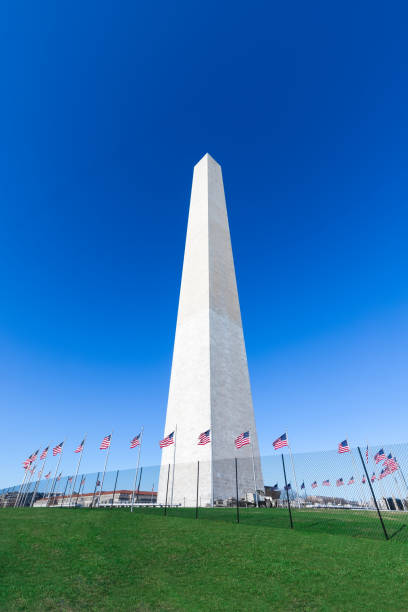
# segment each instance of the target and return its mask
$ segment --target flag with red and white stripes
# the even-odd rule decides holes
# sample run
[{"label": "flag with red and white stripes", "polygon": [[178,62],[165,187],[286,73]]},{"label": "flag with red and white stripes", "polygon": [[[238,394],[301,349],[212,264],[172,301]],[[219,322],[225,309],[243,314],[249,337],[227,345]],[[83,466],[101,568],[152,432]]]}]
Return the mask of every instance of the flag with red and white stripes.
[{"label": "flag with red and white stripes", "polygon": [[76,448],[74,452],[77,453],[79,453],[83,451],[84,447],[85,439],[83,439],[77,448]]},{"label": "flag with red and white stripes", "polygon": [[210,443],[210,430],[207,430],[199,435],[198,438],[198,445],[205,445],[209,443]]},{"label": "flag with red and white stripes", "polygon": [[130,448],[132,449],[140,445],[140,440],[141,432],[131,440],[130,444]]},{"label": "flag with red and white stripes", "polygon": [[234,442],[237,449],[239,449],[244,446],[250,444],[250,435],[249,431],[247,431],[242,433],[236,438]]},{"label": "flag with red and white stripes", "polygon": [[330,486],[330,481],[328,480],[324,480],[322,484],[324,486]]},{"label": "flag with red and white stripes", "polygon": [[343,441],[339,443],[338,448],[338,453],[343,453],[350,452],[350,448],[348,444],[347,440],[343,440]]},{"label": "flag with red and white stripes", "polygon": [[314,481],[311,485],[312,488],[316,488],[318,485],[316,481]]},{"label": "flag with red and white stripes", "polygon": [[159,442],[159,444],[160,448],[164,448],[173,444],[174,444],[174,434],[175,432],[174,431],[171,433]]},{"label": "flag with red and white stripes", "polygon": [[47,446],[42,452],[40,458],[40,460],[44,460],[46,458],[49,448],[49,446]]},{"label": "flag with red and white stripes", "polygon": [[371,477],[371,482],[374,482],[376,480],[376,476],[374,471]]},{"label": "flag with red and white stripes", "polygon": [[337,478],[336,485],[336,486],[340,486],[344,485],[344,481],[343,478],[339,478],[338,480]]},{"label": "flag with red and white stripes", "polygon": [[388,473],[391,473],[397,470],[398,470],[399,467],[395,457],[393,457],[391,453],[390,453],[385,460],[384,464]]},{"label": "flag with red and white stripes", "polygon": [[385,452],[384,451],[382,447],[374,456],[375,463],[377,464],[380,462],[385,460],[386,458]]},{"label": "flag with red and white stripes", "polygon": [[104,450],[109,448],[111,443],[111,434],[110,434],[106,436],[105,436],[102,441],[100,446],[100,450]]},{"label": "flag with red and white stripes", "polygon": [[49,472],[45,475],[45,479],[49,479],[51,475],[51,471]]},{"label": "flag with red and white stripes", "polygon": [[288,443],[287,434],[285,433],[283,434],[273,442],[273,446],[275,450],[277,450],[283,447],[288,446]]},{"label": "flag with red and white stripes", "polygon": [[350,485],[354,484],[355,480],[354,482],[354,478],[353,476],[349,479],[348,484],[349,485]]},{"label": "flag with red and white stripes", "polygon": [[53,448],[53,457],[62,452],[62,449],[64,442],[62,442],[58,444]]}]

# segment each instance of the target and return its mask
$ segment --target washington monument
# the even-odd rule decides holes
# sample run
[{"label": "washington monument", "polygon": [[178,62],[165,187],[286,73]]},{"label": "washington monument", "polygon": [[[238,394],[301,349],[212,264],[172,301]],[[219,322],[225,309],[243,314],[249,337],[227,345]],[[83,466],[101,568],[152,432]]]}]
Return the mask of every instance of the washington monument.
[{"label": "washington monument", "polygon": [[[197,462],[200,461],[199,496],[201,505],[212,504],[216,501],[236,497],[234,457],[238,457],[239,485],[239,497],[243,497],[255,490],[263,490],[263,483],[245,347],[224,191],[221,166],[208,153],[197,163],[194,170],[173,357],[164,437],[174,432],[175,443],[163,449],[157,502],[163,504],[167,495],[169,504],[196,505]],[[245,432],[249,432],[250,443],[237,450],[234,443],[235,438]],[[198,435],[210,429],[210,443],[198,446]]]}]

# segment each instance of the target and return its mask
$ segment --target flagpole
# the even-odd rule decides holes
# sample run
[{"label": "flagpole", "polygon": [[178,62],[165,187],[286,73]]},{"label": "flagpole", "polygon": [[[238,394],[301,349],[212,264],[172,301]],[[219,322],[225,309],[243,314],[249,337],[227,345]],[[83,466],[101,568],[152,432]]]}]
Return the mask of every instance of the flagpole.
[{"label": "flagpole", "polygon": [[96,490],[98,486],[100,472],[98,472],[97,475],[96,482],[93,495],[92,500],[90,504],[90,506],[93,510],[94,507],[94,504],[96,492]]},{"label": "flagpole", "polygon": [[52,482],[48,477],[47,482],[47,488],[43,499],[47,501],[48,504],[48,496],[50,488],[51,482]]},{"label": "flagpole", "polygon": [[72,497],[75,487],[78,473],[81,462],[84,449],[86,441],[87,433],[86,433],[84,438],[82,447],[78,461],[77,467],[76,471],[75,476],[71,490],[70,495],[68,506],[69,508],[71,505]]},{"label": "flagpole", "polygon": [[299,491],[296,476],[291,448],[290,444],[289,443],[288,433],[286,430],[286,434],[290,456],[292,468],[295,484],[297,494],[298,508],[300,509]]},{"label": "flagpole", "polygon": [[28,476],[28,471],[29,467],[28,466],[25,470],[24,476],[17,495],[15,502],[14,507],[18,507],[20,500],[21,494],[27,478]]},{"label": "flagpole", "polygon": [[177,425],[176,423],[175,432],[175,441],[174,445],[173,462],[173,466],[172,485],[171,494],[170,507],[174,506],[173,505],[174,482],[175,472],[175,459],[176,455],[177,435]]},{"label": "flagpole", "polygon": [[67,476],[67,480],[65,488],[61,501],[61,507],[63,507],[63,504],[67,488],[68,488],[69,478],[69,476]]},{"label": "flagpole", "polygon": [[53,494],[55,485],[56,483],[56,479],[58,471],[65,445],[65,443],[66,439],[64,439],[62,446],[61,453],[59,453],[59,459],[56,468],[54,477],[49,495],[47,499],[47,507],[49,504],[50,498]]},{"label": "flagpole", "polygon": [[35,496],[37,493],[46,462],[51,445],[51,442],[48,446],[48,448],[47,453],[43,461],[43,464],[41,469],[39,472],[38,479],[36,485],[31,502],[30,507],[32,507],[35,500]]},{"label": "flagpole", "polygon": [[80,484],[76,498],[75,503],[75,508],[76,508],[80,494],[81,494],[81,486],[83,490],[84,488],[85,482],[84,477],[84,473],[81,478]]},{"label": "flagpole", "polygon": [[57,495],[58,491],[59,483],[62,477],[62,472],[63,474],[62,470],[57,477],[55,484],[55,485],[51,500],[51,503],[57,502]]},{"label": "flagpole", "polygon": [[34,471],[30,470],[30,474],[28,479],[28,483],[26,485],[24,490],[24,494],[22,496],[21,505],[23,508],[28,495],[31,482],[36,467],[34,464]]},{"label": "flagpole", "polygon": [[110,441],[109,446],[107,450],[108,451],[106,457],[103,475],[101,486],[98,499],[98,506],[99,508],[101,496],[104,483],[104,481],[106,470],[109,454],[112,440],[113,432],[113,430],[112,429],[110,436]]},{"label": "flagpole", "polygon": [[139,471],[140,459],[141,449],[143,436],[144,426],[142,426],[141,431],[140,438],[140,442],[138,452],[138,457],[137,464],[134,481],[132,493],[131,508],[131,512],[133,512],[134,500],[138,471]]},{"label": "flagpole", "polygon": [[21,493],[23,487],[26,479],[28,475],[28,471],[29,467],[28,465],[26,469],[25,467],[25,471],[22,482],[21,482],[17,496],[15,502],[14,507],[17,507],[20,500],[19,500]]},{"label": "flagpole", "polygon": [[253,446],[252,439],[251,442],[251,446],[252,462],[253,472],[254,488],[254,492],[256,504],[256,508],[257,506],[259,509],[259,505],[258,498],[256,485],[255,466],[254,459]]}]

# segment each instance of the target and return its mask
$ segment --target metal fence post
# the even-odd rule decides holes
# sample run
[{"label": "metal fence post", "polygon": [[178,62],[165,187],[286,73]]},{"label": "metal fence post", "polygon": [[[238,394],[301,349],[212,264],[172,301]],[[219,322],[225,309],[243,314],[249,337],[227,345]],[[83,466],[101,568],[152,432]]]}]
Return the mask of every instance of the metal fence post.
[{"label": "metal fence post", "polygon": [[169,479],[170,469],[170,465],[169,463],[168,468],[167,482],[166,491],[165,505],[164,512],[165,517],[167,514],[167,509],[168,491]]},{"label": "metal fence post", "polygon": [[136,498],[136,503],[138,503],[139,494],[140,490],[141,480],[143,471],[143,467],[140,468],[139,480],[137,489]]},{"label": "metal fence post", "polygon": [[283,452],[282,455],[282,461],[285,484],[285,488],[287,497],[288,508],[290,521],[290,526],[292,530],[293,528],[293,523],[291,509],[290,503],[288,486],[287,482],[285,465]]},{"label": "metal fence post", "polygon": [[378,515],[381,524],[386,540],[390,539],[386,530],[380,510],[375,496],[371,481],[371,479],[370,479],[362,456],[360,447],[358,446],[358,450],[363,467],[366,474],[367,479],[373,498]]},{"label": "metal fence post", "polygon": [[241,522],[240,521],[239,508],[238,489],[238,475],[237,462],[237,458],[235,458],[235,469],[236,489],[236,507],[237,519],[237,523]]},{"label": "metal fence post", "polygon": [[91,503],[91,507],[93,508],[94,507],[94,503],[96,492],[97,487],[98,485],[100,472],[98,472],[95,485],[94,491]]},{"label": "metal fence post", "polygon": [[196,512],[195,517],[197,520],[198,516],[198,511],[199,493],[199,460],[197,463],[197,478],[196,497]]},{"label": "metal fence post", "polygon": [[117,482],[118,480],[119,470],[117,470],[115,481],[113,494],[112,499],[111,508],[113,507],[115,494],[116,492]]}]

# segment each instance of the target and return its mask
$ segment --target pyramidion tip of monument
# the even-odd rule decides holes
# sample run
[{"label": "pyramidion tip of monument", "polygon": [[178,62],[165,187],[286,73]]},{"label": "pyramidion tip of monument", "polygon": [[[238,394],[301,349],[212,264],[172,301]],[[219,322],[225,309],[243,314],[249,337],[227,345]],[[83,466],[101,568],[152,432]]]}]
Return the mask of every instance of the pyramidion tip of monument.
[{"label": "pyramidion tip of monument", "polygon": [[221,165],[208,153],[207,153],[197,162],[196,166],[208,162],[216,164],[217,166]]}]

